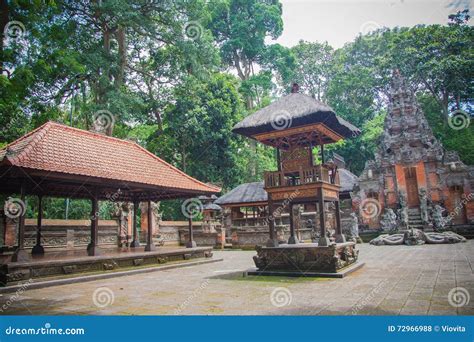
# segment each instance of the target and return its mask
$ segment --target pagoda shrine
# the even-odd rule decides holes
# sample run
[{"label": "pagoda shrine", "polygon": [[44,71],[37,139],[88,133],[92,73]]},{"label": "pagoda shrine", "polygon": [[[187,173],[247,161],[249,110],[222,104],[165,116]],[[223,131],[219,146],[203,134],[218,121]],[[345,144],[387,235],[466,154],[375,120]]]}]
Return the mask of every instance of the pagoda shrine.
[{"label": "pagoda shrine", "polygon": [[456,152],[446,151],[434,135],[412,91],[408,89],[400,72],[395,69],[390,92],[388,111],[378,149],[375,154],[375,159],[367,162],[358,182],[358,190],[353,202],[359,210],[362,222],[370,228],[389,230],[384,223],[390,215],[397,221],[398,230],[413,228],[429,231],[438,231],[460,227],[468,227],[474,223],[474,204],[472,200],[474,188],[474,167],[463,164]]},{"label": "pagoda shrine", "polygon": [[[351,265],[356,263],[358,255],[354,242],[347,242],[341,228],[339,193],[341,188],[337,165],[325,159],[324,146],[346,138],[354,137],[360,134],[360,130],[340,117],[328,106],[308,96],[298,93],[298,86],[295,84],[291,93],[250,115],[235,126],[233,132],[243,135],[266,145],[276,148],[278,169],[264,173],[264,189],[267,193],[269,238],[265,246],[258,246],[254,259],[257,269],[247,272],[251,275],[342,276],[351,269],[359,268],[361,264]],[[293,205],[312,204],[318,208],[319,218],[319,233],[316,243],[303,243],[299,241],[295,232],[295,221],[293,215]],[[280,244],[275,231],[275,219],[284,209],[290,213],[290,235],[287,243]],[[336,218],[335,243],[329,239],[327,231],[326,204],[333,203]],[[338,272],[345,267],[345,272]]]}]

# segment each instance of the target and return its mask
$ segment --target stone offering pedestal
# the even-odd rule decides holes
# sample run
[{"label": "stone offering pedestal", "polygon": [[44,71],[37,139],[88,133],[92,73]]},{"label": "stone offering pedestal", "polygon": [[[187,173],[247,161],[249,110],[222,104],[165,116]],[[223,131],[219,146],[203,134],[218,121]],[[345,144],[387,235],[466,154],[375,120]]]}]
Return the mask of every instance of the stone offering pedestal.
[{"label": "stone offering pedestal", "polygon": [[325,277],[336,277],[341,278],[363,266],[361,263],[357,263],[358,255],[358,251],[354,242],[347,242],[343,243],[332,244],[328,246],[319,246],[315,243],[287,244],[276,247],[257,247],[257,255],[253,257],[257,269],[247,270],[246,275],[265,275],[288,276]]}]

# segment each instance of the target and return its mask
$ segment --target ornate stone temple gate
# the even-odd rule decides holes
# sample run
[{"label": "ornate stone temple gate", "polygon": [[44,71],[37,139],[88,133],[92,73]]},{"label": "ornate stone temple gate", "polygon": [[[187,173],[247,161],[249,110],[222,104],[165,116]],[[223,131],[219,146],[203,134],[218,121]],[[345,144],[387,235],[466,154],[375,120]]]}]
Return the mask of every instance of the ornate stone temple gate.
[{"label": "ornate stone temple gate", "polygon": [[[283,274],[297,276],[335,275],[342,269],[355,263],[358,255],[354,242],[347,242],[342,232],[339,205],[340,182],[336,164],[325,162],[324,145],[361,134],[359,129],[337,116],[330,107],[310,97],[297,92],[298,87],[295,83],[292,93],[247,117],[233,128],[233,132],[252,138],[259,142],[277,149],[278,170],[266,172],[264,176],[264,188],[268,195],[268,212],[269,238],[265,246],[256,248],[258,255],[253,258],[258,269],[247,274]],[[316,203],[319,207],[319,235],[317,243],[301,243],[296,236],[292,209],[295,204]],[[275,215],[287,206],[290,214],[290,236],[286,244],[279,244],[275,230]],[[325,203],[333,203],[336,215],[336,243],[330,242],[327,233]],[[315,149],[319,150],[320,164],[316,163]]]},{"label": "ornate stone temple gate", "polygon": [[[474,167],[466,165],[462,162],[456,152],[446,151],[434,135],[412,91],[408,89],[402,76],[397,70],[393,74],[388,111],[384,125],[384,129],[374,160],[368,161],[359,179],[353,206],[361,212],[362,224],[375,229],[380,227],[388,232],[393,230],[388,223],[396,219],[399,230],[409,228],[427,231],[441,231],[447,229],[459,232],[471,230],[474,224]],[[456,134],[454,128],[452,134]]]}]

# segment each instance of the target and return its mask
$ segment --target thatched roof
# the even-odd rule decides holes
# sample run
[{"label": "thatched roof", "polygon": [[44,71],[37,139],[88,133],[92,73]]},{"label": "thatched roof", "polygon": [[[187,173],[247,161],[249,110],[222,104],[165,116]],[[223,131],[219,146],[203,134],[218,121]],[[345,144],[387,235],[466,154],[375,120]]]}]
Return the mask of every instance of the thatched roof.
[{"label": "thatched roof", "polygon": [[338,170],[340,181],[341,188],[340,191],[341,193],[345,192],[349,192],[352,191],[357,181],[357,176],[348,170],[343,168],[339,168]]},{"label": "thatched roof", "polygon": [[223,209],[220,206],[214,203],[207,203],[203,205],[202,210],[209,210],[220,211]]},{"label": "thatched roof", "polygon": [[[309,96],[298,93],[291,93],[250,115],[234,126],[233,132],[249,137],[251,137],[257,134],[271,132],[276,130],[283,125],[287,128],[293,128],[305,125],[312,124],[321,123],[343,137],[347,138],[356,136],[360,134],[360,130],[356,127],[345,120],[337,116],[331,107]],[[280,121],[275,123],[275,119]]]},{"label": "thatched roof", "polygon": [[238,186],[216,200],[214,203],[223,206],[232,204],[259,203],[265,204],[268,200],[267,192],[264,189],[264,182],[253,182],[251,183],[245,183]]}]

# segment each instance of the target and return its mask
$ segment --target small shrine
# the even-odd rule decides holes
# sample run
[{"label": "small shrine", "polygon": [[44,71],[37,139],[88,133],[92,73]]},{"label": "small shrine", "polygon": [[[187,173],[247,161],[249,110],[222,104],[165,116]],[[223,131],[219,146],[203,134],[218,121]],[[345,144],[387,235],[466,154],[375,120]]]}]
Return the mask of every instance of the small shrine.
[{"label": "small shrine", "polygon": [[209,196],[199,196],[198,198],[202,204],[202,217],[203,215],[202,224],[202,231],[205,233],[215,233],[217,228],[221,229],[221,224],[219,219],[219,215],[222,209],[220,206],[214,203],[217,198],[216,194]]},{"label": "small shrine", "polygon": [[[425,236],[426,243],[439,243],[443,239],[441,235],[429,236],[431,232],[441,233],[446,230],[461,231],[468,228],[474,224],[474,204],[472,200],[474,187],[474,167],[466,165],[462,162],[456,152],[446,151],[435,137],[413,92],[408,89],[400,72],[396,69],[393,74],[387,115],[385,119],[384,128],[374,160],[368,161],[359,179],[354,206],[360,214],[361,224],[371,229],[381,229],[387,233],[397,233],[402,234],[395,239],[399,243],[404,231],[411,230],[411,236]],[[454,240],[452,234],[445,234],[445,242],[453,242],[462,241],[462,237],[458,236]],[[373,243],[383,244],[383,238]],[[387,244],[394,242],[386,240]]]},{"label": "small shrine", "polygon": [[[287,95],[247,117],[234,127],[233,131],[276,149],[278,170],[264,173],[264,189],[268,196],[268,239],[265,246],[258,246],[254,259],[257,269],[249,271],[248,274],[263,275],[332,276],[341,277],[361,265],[356,263],[358,256],[358,251],[353,241],[347,242],[342,230],[340,212],[340,179],[337,164],[325,158],[324,146],[341,140],[359,135],[361,130],[336,115],[330,107],[308,96],[298,93],[298,87],[295,83],[291,94]],[[307,204],[314,205],[318,208],[319,218],[319,232],[313,243],[303,243],[298,239],[295,229],[295,217],[293,207]],[[290,234],[288,240],[284,244],[279,243],[275,228],[275,219],[285,208],[289,213]],[[335,211],[335,241],[331,241],[328,235],[328,225],[325,207],[327,203],[333,204]]]}]

